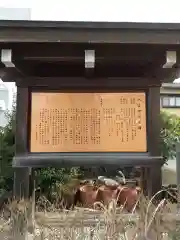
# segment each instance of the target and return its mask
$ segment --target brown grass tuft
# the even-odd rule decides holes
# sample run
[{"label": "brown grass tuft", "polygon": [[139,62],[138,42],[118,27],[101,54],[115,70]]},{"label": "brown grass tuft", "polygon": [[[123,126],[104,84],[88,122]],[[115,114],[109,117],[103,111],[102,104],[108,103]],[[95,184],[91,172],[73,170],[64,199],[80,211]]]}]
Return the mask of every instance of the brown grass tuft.
[{"label": "brown grass tuft", "polygon": [[0,220],[0,239],[14,239],[19,240],[23,239],[46,240],[66,239],[71,240],[82,239],[97,240],[149,240],[147,239],[155,240],[173,240],[180,239],[180,216],[176,214],[176,205],[168,202],[164,199],[155,205],[153,199],[157,196],[154,196],[151,200],[141,196],[139,200],[138,208],[133,209],[132,213],[126,213],[123,206],[118,207],[115,199],[106,207],[100,203],[94,204],[101,206],[97,209],[88,209],[80,207],[77,207],[73,210],[60,209],[62,210],[60,211],[53,205],[49,203],[45,197],[42,199],[46,207],[48,207],[47,211],[40,211],[41,207],[37,206],[35,212],[34,202],[22,200],[20,202],[14,201],[10,203],[8,207],[9,211],[9,219],[5,221],[2,216]]}]

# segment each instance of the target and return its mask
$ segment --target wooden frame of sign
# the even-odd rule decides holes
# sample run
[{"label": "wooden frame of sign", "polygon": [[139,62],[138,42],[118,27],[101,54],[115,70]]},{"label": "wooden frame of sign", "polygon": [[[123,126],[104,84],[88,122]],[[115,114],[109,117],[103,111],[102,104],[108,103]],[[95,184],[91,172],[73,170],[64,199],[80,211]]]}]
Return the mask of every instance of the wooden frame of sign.
[{"label": "wooden frame of sign", "polygon": [[[23,168],[30,167],[34,168],[52,166],[68,166],[66,167],[75,166],[115,166],[145,166],[143,167],[153,168],[153,174],[157,171],[157,174],[152,177],[161,184],[160,179],[160,175],[158,173],[158,166],[161,167],[161,158],[158,154],[158,148],[154,147],[154,143],[158,144],[157,132],[159,128],[159,124],[157,120],[159,115],[159,107],[157,103],[159,100],[159,86],[150,88],[142,85],[140,89],[137,87],[130,91],[130,87],[122,90],[121,85],[127,80],[116,82],[117,85],[110,89],[106,89],[99,91],[96,87],[96,80],[92,79],[95,88],[91,88],[91,90],[87,87],[90,82],[85,78],[81,80],[84,88],[75,92],[77,95],[85,93],[85,97],[87,92],[99,97],[99,96],[108,94],[113,98],[114,95],[118,95],[118,99],[124,95],[131,96],[128,101],[131,101],[132,96],[141,96],[145,104],[141,105],[142,115],[142,129],[144,130],[138,143],[143,142],[143,143],[138,150],[134,148],[124,151],[109,149],[105,151],[99,151],[99,149],[88,151],[81,148],[80,150],[76,149],[54,150],[42,147],[42,144],[38,145],[37,142],[38,136],[36,136],[37,132],[37,125],[40,124],[39,120],[40,112],[39,110],[45,107],[44,102],[42,100],[43,98],[47,100],[47,96],[52,96],[56,99],[63,95],[67,97],[69,93],[74,94],[74,89],[67,87],[60,91],[60,86],[55,87],[51,86],[48,90],[42,87],[40,88],[31,88],[31,83],[36,80],[32,78],[25,83],[30,87],[22,86],[18,86],[17,91],[17,123],[16,146],[19,150],[14,159],[13,164],[14,166]],[[144,190],[148,189],[149,194],[154,192],[159,188],[157,184],[155,185],[148,181]],[[22,178],[27,181],[27,175],[24,171],[17,175],[17,182],[19,177]],[[146,173],[146,178],[150,178],[152,171]],[[62,106],[58,104],[59,110]],[[42,81],[47,81],[47,79],[42,79]],[[71,80],[66,79],[66,83]],[[48,101],[50,105],[52,100]],[[68,102],[66,108],[69,108]],[[35,128],[35,132],[31,130]],[[124,105],[122,100],[121,104]]]},{"label": "wooden frame of sign", "polygon": [[[89,80],[85,78],[81,79],[83,88],[75,91],[69,87],[64,88],[60,91],[60,86],[55,87],[51,86],[48,90],[42,87],[34,88],[18,87],[17,91],[18,101],[17,116],[19,116],[17,120],[17,129],[20,129],[17,133],[17,146],[19,146],[22,152],[16,154],[13,164],[17,166],[23,166],[40,167],[54,165],[52,166],[57,166],[61,165],[66,166],[82,166],[86,162],[87,166],[117,165],[130,166],[134,165],[143,166],[147,166],[150,164],[156,164],[159,158],[159,163],[161,162],[158,153],[158,149],[154,147],[154,143],[159,141],[155,134],[158,127],[157,117],[159,116],[159,106],[153,102],[159,101],[159,87],[154,87],[150,88],[142,84],[141,91],[138,87],[130,91],[130,87],[122,90],[121,85],[128,81],[126,79],[116,82],[117,85],[110,88],[99,91],[95,86],[97,81],[93,79],[94,88],[88,89]],[[123,103],[127,99],[122,100],[124,95],[128,96],[128,101],[132,101],[132,96],[141,96],[142,98],[140,111],[142,119],[142,129],[139,131],[143,130],[132,142],[134,146],[130,145],[126,145],[127,141],[123,143],[124,147],[118,150],[117,143],[118,135],[117,128],[113,136],[109,137],[111,140],[116,141],[116,143],[108,145],[106,141],[102,143],[109,146],[104,147],[99,144],[92,144],[89,152],[87,144],[71,144],[69,149],[62,148],[62,143],[57,146],[55,142],[55,149],[49,148],[47,142],[44,147],[43,144],[39,144],[37,130],[37,125],[43,125],[39,122],[40,110],[45,109],[46,101],[48,100],[50,106],[52,106],[51,100],[57,104],[57,99],[61,98],[65,99],[69,96],[76,96],[82,95],[91,97],[95,95],[99,103],[99,97],[108,95],[112,100],[114,95],[122,104],[117,106],[117,100],[108,103],[115,107],[115,115],[110,114],[112,118],[116,117],[118,111],[127,109]],[[137,118],[135,122],[137,129],[139,126],[139,119]],[[63,113],[62,105],[58,103],[58,107]],[[56,118],[61,119],[61,113],[57,113]],[[25,82],[29,85],[34,81],[32,77],[29,82]],[[83,101],[79,104],[86,107],[86,103]],[[51,135],[53,130],[58,126],[54,125],[51,129]],[[67,100],[66,108],[70,108],[69,103]],[[138,144],[138,149],[136,144],[137,139],[142,145]],[[132,138],[129,132],[125,134]],[[109,127],[108,130],[105,134],[109,135]],[[46,115],[46,121],[50,117]],[[95,108],[99,109],[97,103]],[[50,107],[54,118],[52,107]],[[60,134],[60,129],[59,131],[55,134]],[[143,100],[146,103],[142,105]],[[42,111],[41,113],[41,122],[42,120]],[[46,135],[46,141],[49,140]],[[128,109],[131,104],[127,105]],[[66,82],[68,85],[68,81],[66,78]],[[134,106],[133,101],[131,106]],[[83,139],[86,140],[87,134],[85,138]]]}]

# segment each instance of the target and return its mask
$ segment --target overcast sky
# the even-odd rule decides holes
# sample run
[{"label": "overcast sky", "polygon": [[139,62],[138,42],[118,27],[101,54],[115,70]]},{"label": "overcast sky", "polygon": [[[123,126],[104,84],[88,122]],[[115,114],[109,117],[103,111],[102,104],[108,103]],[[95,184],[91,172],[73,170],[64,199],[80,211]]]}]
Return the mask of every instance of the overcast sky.
[{"label": "overcast sky", "polygon": [[[170,1],[160,0],[106,0],[44,0],[0,0],[0,7],[21,8],[31,8],[31,16],[32,20],[37,20],[78,21],[97,21],[138,22],[180,22],[180,0],[172,0]],[[10,90],[14,86],[11,84],[6,84]]]},{"label": "overcast sky", "polygon": [[157,22],[180,22],[180,16],[179,12],[180,6],[180,1],[178,0],[164,1],[166,0],[99,0],[37,0],[0,0],[0,7],[19,7],[32,8],[32,19],[41,20],[68,20],[97,21],[134,21]]}]

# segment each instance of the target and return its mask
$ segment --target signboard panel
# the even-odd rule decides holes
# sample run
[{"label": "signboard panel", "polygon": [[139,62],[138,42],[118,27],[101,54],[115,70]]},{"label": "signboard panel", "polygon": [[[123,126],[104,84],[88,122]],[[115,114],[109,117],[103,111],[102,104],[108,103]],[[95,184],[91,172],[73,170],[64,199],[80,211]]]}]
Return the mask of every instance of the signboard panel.
[{"label": "signboard panel", "polygon": [[141,92],[111,93],[57,93],[53,92],[44,93],[34,92],[32,94],[31,111],[31,132],[30,151],[33,152],[147,152],[146,116],[146,98],[145,93]]}]

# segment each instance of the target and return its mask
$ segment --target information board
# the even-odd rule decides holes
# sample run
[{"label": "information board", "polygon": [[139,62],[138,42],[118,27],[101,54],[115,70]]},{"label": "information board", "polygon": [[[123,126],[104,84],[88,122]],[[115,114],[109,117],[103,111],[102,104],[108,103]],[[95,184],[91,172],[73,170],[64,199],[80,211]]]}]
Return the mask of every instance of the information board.
[{"label": "information board", "polygon": [[144,92],[108,93],[60,93],[50,92],[45,93],[33,92],[31,98],[31,132],[30,151],[33,152],[147,152],[146,113],[146,97]]}]

